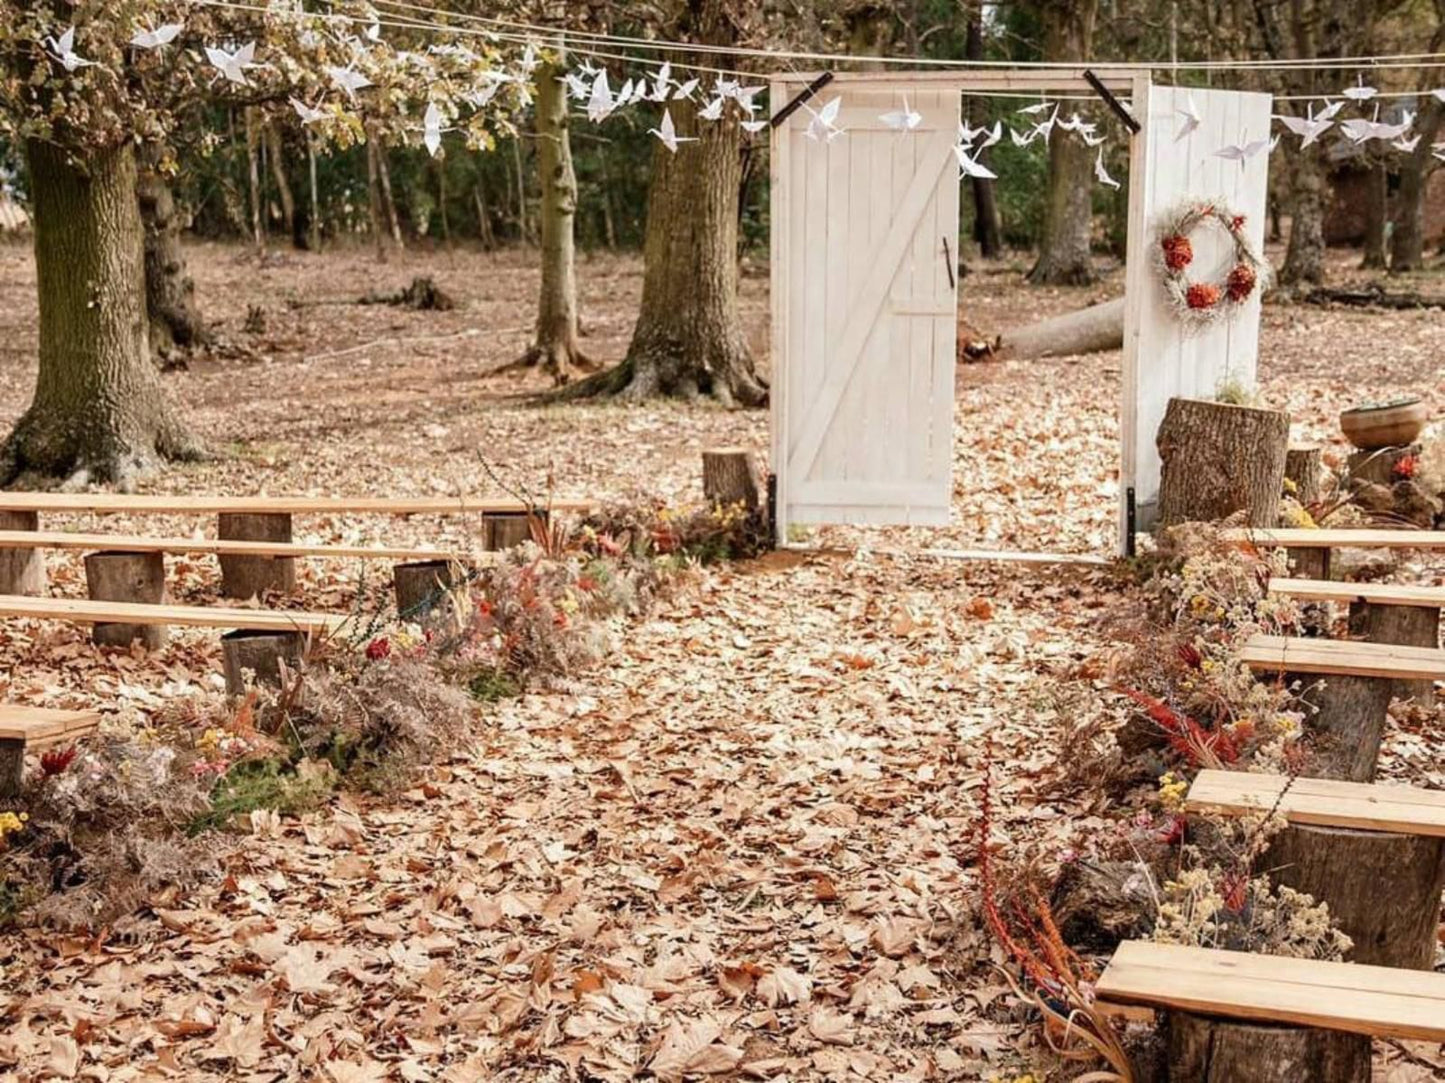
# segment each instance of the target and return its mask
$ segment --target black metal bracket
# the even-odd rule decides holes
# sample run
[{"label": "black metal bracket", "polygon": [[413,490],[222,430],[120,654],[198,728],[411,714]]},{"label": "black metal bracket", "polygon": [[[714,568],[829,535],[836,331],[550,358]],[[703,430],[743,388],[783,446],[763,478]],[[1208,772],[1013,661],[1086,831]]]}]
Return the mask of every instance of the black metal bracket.
[{"label": "black metal bracket", "polygon": [[776,532],[777,528],[777,475],[770,471],[766,478],[767,500],[767,521],[766,525],[770,546],[775,548],[777,544]]},{"label": "black metal bracket", "polygon": [[943,235],[942,240],[946,266],[951,290],[957,292],[957,287],[956,268],[951,249],[947,235]]},{"label": "black metal bracket", "polygon": [[1136,552],[1137,515],[1136,496],[1135,488],[1131,486],[1126,489],[1126,522],[1125,553],[1126,557],[1134,557]]},{"label": "black metal bracket", "polygon": [[835,75],[831,72],[824,72],[788,103],[771,118],[770,126],[775,129],[781,126],[794,113],[826,86],[833,81]]},{"label": "black metal bracket", "polygon": [[1141,129],[1140,123],[1118,99],[1091,70],[1086,69],[1083,73],[1083,77],[1132,133],[1137,134]]}]

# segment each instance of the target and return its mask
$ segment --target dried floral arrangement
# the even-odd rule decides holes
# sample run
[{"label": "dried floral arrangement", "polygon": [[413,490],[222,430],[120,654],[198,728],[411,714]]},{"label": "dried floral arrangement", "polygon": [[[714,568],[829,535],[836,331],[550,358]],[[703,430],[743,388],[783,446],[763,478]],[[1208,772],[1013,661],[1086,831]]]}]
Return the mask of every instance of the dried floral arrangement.
[{"label": "dried floral arrangement", "polygon": [[[1243,305],[1267,287],[1272,273],[1267,259],[1257,250],[1245,232],[1246,217],[1221,204],[1189,202],[1180,206],[1161,219],[1156,253],[1159,273],[1171,310],[1189,329],[1198,330],[1233,317]],[[1228,267],[1220,278],[1210,281],[1194,280],[1188,273],[1196,258],[1192,237],[1200,227],[1221,229],[1229,239],[1232,249]]]}]

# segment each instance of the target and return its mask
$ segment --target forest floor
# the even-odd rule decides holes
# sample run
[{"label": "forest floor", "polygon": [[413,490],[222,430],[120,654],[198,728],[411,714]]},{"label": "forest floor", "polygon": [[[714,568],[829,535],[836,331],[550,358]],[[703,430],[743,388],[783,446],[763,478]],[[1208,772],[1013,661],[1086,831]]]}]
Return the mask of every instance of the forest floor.
[{"label": "forest floor", "polygon": [[[1013,1079],[1037,1053],[989,959],[998,957],[978,922],[971,845],[984,770],[993,772],[998,845],[1053,854],[1110,823],[1061,763],[1059,710],[1039,689],[1076,677],[1113,647],[1098,618],[1116,588],[1107,569],[944,562],[916,555],[924,547],[1012,548],[1110,555],[1117,493],[1119,354],[958,368],[952,526],[937,530],[820,528],[818,550],[717,567],[622,637],[616,654],[565,692],[530,694],[500,706],[470,753],[432,771],[426,784],[389,798],[341,797],[321,812],[234,840],[226,878],[91,940],[29,930],[0,938],[0,1079],[412,1081],[678,1078],[708,1073],[800,1080]],[[767,415],[676,404],[529,406],[517,396],[542,388],[537,374],[497,371],[526,347],[537,278],[531,253],[407,252],[379,265],[368,251],[256,258],[238,248],[193,248],[199,295],[222,348],[166,381],[222,458],[155,477],[151,491],[400,495],[487,490],[480,456],[513,482],[596,499],[657,492],[680,504],[700,501],[700,450],[738,444],[766,456]],[[1387,313],[1266,306],[1260,354],[1264,396],[1294,412],[1297,434],[1342,449],[1334,418],[1342,406],[1445,385],[1445,323],[1438,312]],[[0,697],[143,714],[220,673],[215,637],[183,632],[152,656],[95,649],[81,630],[13,620],[0,627]],[[9,425],[29,400],[36,348],[33,267],[26,248],[0,247],[0,422]],[[989,333],[1118,292],[1118,272],[1095,289],[1029,290],[1002,264],[963,279],[967,322]],[[642,278],[638,259],[596,255],[580,267],[587,350],[606,363],[624,354]],[[464,527],[451,520],[314,519],[296,524],[308,541],[443,541]],[[429,273],[462,303],[447,313],[348,303],[372,290],[396,290]],[[300,598],[312,608],[346,609],[360,571],[311,561],[302,568]],[[214,567],[200,559],[171,561],[172,596],[199,604],[217,601]],[[1438,752],[1396,735],[1388,770],[1445,786]],[[755,350],[766,353],[766,279],[744,277],[745,319]],[[95,529],[190,533],[211,523],[109,518]],[[1404,1083],[1438,1070],[1387,1050],[1381,1071]],[[53,590],[83,594],[79,561],[51,560]]]}]

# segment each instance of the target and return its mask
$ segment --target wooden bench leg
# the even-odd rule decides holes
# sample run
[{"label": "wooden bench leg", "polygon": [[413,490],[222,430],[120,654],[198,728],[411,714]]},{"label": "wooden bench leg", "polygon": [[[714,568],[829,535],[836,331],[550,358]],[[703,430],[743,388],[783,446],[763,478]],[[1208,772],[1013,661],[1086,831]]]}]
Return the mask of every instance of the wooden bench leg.
[{"label": "wooden bench leg", "polygon": [[[46,575],[43,552],[39,549],[17,549],[0,549],[0,594],[40,596],[46,594]],[[39,517],[37,512],[11,511],[0,511],[0,529],[34,531],[38,529]]]},{"label": "wooden bench leg", "polygon": [[445,591],[462,581],[466,577],[459,565],[451,561],[440,560],[398,564],[394,566],[394,587],[398,616],[403,621],[426,622],[446,600]]},{"label": "wooden bench leg", "polygon": [[1286,550],[1292,575],[1298,578],[1324,580],[1330,580],[1331,550],[1327,547],[1293,547]]},{"label": "wooden bench leg", "polygon": [[1296,889],[1328,904],[1331,917],[1355,943],[1348,960],[1362,964],[1426,970],[1434,969],[1441,896],[1445,888],[1445,838],[1307,825],[1292,825],[1277,835],[1257,865],[1276,883]]},{"label": "wooden bench leg", "polygon": [[[1440,644],[1440,612],[1437,608],[1382,604],[1357,601],[1351,604],[1349,622],[1351,634],[1360,636],[1370,642],[1425,647],[1438,650]],[[1434,681],[1425,680],[1400,680],[1394,682],[1394,695],[1401,699],[1413,699],[1422,706],[1433,706],[1435,699]]]},{"label": "wooden bench leg", "polygon": [[[164,602],[165,586],[164,555],[158,552],[116,552],[91,553],[84,560],[89,595],[93,600],[158,604]],[[165,626],[121,623],[95,623],[92,632],[92,641],[100,645],[127,646],[139,640],[147,649],[157,649],[165,643],[167,632]]]},{"label": "wooden bench leg", "polygon": [[222,636],[223,665],[227,694],[233,696],[243,695],[246,690],[246,674],[248,670],[257,683],[279,686],[282,661],[293,673],[301,661],[303,645],[302,635],[297,632],[269,632],[249,630],[236,630]]},{"label": "wooden bench leg", "polygon": [[19,794],[23,784],[23,771],[26,742],[20,739],[0,739],[0,799],[13,797]]},{"label": "wooden bench leg", "polygon": [[[270,590],[289,592],[296,588],[295,558],[221,555],[222,589],[226,597],[249,598]],[[218,535],[219,539],[291,543],[292,539],[292,518],[290,514],[254,514],[222,513],[218,516]]]},{"label": "wooden bench leg", "polygon": [[[512,548],[532,538],[528,513],[518,512],[485,513],[483,517],[484,533],[484,547],[490,551],[499,551]],[[547,514],[545,510],[538,510],[530,513],[545,526],[547,521]]]},{"label": "wooden bench leg", "polygon": [[1368,1036],[1324,1029],[1243,1022],[1177,1011],[1167,1013],[1167,1058],[1169,1083],[1371,1083],[1371,1040]]},{"label": "wooden bench leg", "polygon": [[1285,675],[1286,683],[1300,682],[1305,702],[1316,709],[1316,713],[1306,715],[1305,726],[1313,737],[1314,757],[1308,773],[1318,777],[1368,783],[1374,778],[1379,750],[1395,683],[1388,679],[1330,674],[1296,673]]}]

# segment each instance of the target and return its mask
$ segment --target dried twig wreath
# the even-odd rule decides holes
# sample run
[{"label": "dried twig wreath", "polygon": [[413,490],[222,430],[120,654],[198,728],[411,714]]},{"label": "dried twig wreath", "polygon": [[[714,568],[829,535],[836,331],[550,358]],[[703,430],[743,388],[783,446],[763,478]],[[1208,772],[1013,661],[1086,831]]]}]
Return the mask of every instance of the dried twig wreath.
[{"label": "dried twig wreath", "polygon": [[[1271,272],[1268,262],[1252,245],[1245,233],[1246,218],[1217,203],[1187,203],[1163,219],[1160,226],[1157,252],[1163,283],[1170,306],[1181,320],[1197,330],[1234,316],[1240,307],[1268,284]],[[1234,245],[1232,259],[1222,279],[1214,281],[1191,281],[1188,271],[1195,257],[1191,236],[1198,227],[1210,224],[1224,230]]]}]

